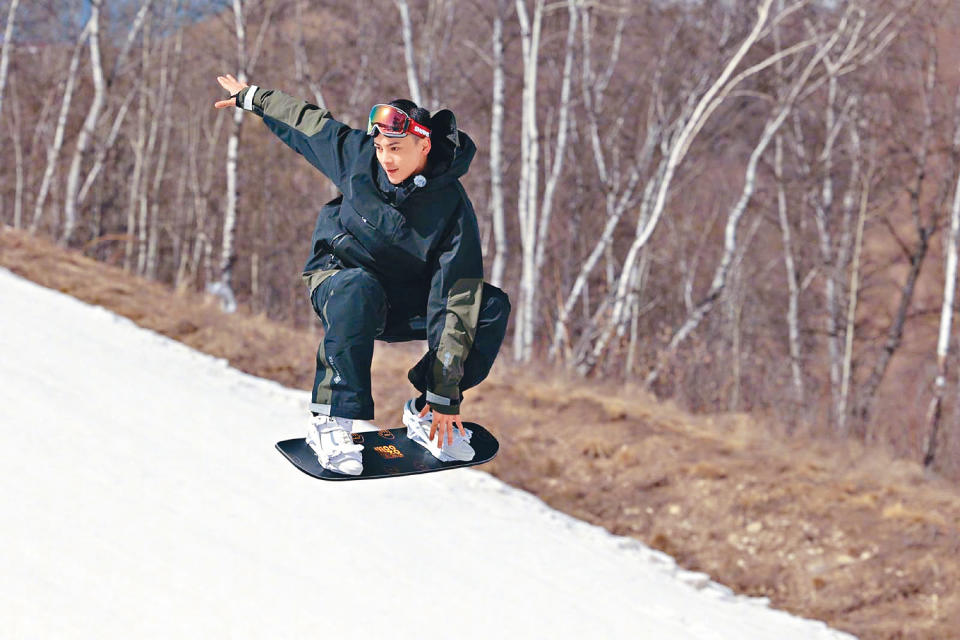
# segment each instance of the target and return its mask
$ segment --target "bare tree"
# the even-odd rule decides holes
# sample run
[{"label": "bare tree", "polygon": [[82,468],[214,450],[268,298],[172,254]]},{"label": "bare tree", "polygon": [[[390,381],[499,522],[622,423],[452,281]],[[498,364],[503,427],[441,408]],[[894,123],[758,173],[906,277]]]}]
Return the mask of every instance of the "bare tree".
[{"label": "bare tree", "polygon": [[[221,149],[220,134],[225,119],[215,116],[211,125],[206,124],[202,113],[197,113],[191,123],[191,129],[196,132],[193,138],[194,144],[189,146],[196,150],[188,156],[191,167],[188,173],[190,190],[192,195],[192,208],[194,225],[192,250],[185,250],[185,256],[179,268],[176,284],[182,286],[187,278],[200,277],[205,285],[213,281],[213,269],[209,261],[204,261],[211,255],[212,243],[208,213],[208,202],[216,169],[217,152]],[[206,138],[206,149],[203,159],[203,165],[199,166],[201,134]]]},{"label": "bare tree", "polygon": [[11,131],[13,142],[15,158],[15,187],[14,200],[13,225],[14,229],[21,229],[23,222],[22,218],[24,185],[25,162],[20,131],[22,120],[19,100],[16,90],[16,84],[11,84],[13,97],[12,117],[8,119]]},{"label": "bare tree", "polygon": [[322,92],[321,83],[314,79],[307,56],[303,25],[303,15],[307,0],[296,0],[295,8],[296,36],[294,40],[295,77],[298,85],[307,84],[314,96],[315,104],[326,109],[326,102]]},{"label": "bare tree", "polygon": [[[866,223],[871,181],[873,172],[871,167],[862,181],[859,211],[857,218],[856,233],[853,242],[853,254],[850,270],[850,277],[845,334],[845,340],[840,392],[840,403],[838,411],[838,427],[841,433],[846,433],[849,400],[853,367],[853,352],[862,263],[861,258],[863,244],[864,228]],[[850,127],[854,164],[850,182],[849,192],[852,193],[860,181],[859,160],[861,154],[859,136],[855,117]]]},{"label": "bare tree", "polygon": [[[236,311],[236,300],[232,284],[233,268],[237,258],[235,243],[235,236],[237,224],[237,205],[239,194],[237,175],[238,171],[238,154],[243,111],[235,108],[227,148],[226,173],[227,185],[218,280],[207,285],[208,292],[220,298],[224,310],[231,312]],[[267,5],[258,33],[257,39],[249,54],[247,50],[247,24],[244,12],[245,0],[233,0],[234,21],[237,49],[238,80],[245,83],[249,74],[255,69],[257,59],[276,4]]]},{"label": "bare tree", "polygon": [[394,0],[400,14],[401,29],[404,45],[409,92],[412,100],[420,106],[422,102],[422,96],[420,84],[420,80],[417,70],[413,30],[409,7],[407,0]]},{"label": "bare tree", "polygon": [[783,166],[783,143],[782,136],[778,134],[775,140],[775,151],[774,170],[777,186],[777,200],[778,222],[780,226],[788,292],[788,304],[785,316],[788,329],[788,347],[795,403],[796,407],[803,407],[805,399],[805,389],[801,364],[799,318],[800,294],[801,290],[794,252],[794,243],[788,214],[786,193],[784,185]]},{"label": "bare tree", "polygon": [[[136,92],[127,91],[115,115],[109,132],[105,138],[100,139],[96,147],[95,157],[92,166],[79,190],[74,207],[81,206],[85,201],[90,189],[101,172],[106,154],[113,146],[124,122],[130,103]],[[119,73],[119,69],[123,66],[135,40],[147,19],[149,10],[153,0],[144,0],[133,21],[128,32],[122,48],[115,59],[110,73],[106,80],[105,90],[109,92]],[[104,118],[109,120],[109,104],[108,111]],[[179,7],[181,2],[177,0],[174,6]],[[72,195],[68,192],[68,199]]]},{"label": "bare tree", "polygon": [[[642,218],[633,241],[620,269],[612,304],[605,326],[600,330],[594,330],[599,336],[596,344],[586,359],[579,359],[578,370],[584,374],[592,370],[596,363],[598,355],[603,352],[614,331],[626,318],[624,311],[630,289],[636,278],[635,266],[641,251],[653,233],[663,213],[672,179],[692,142],[709,117],[733,88],[743,80],[769,66],[782,57],[799,51],[812,44],[813,40],[809,39],[754,65],[732,78],[734,72],[747,53],[762,36],[768,21],[773,0],[762,0],[757,9],[757,18],[751,30],[728,61],[719,75],[702,96],[698,100],[693,92],[690,96],[694,105],[687,118],[670,141],[669,147],[664,154],[667,158],[662,175],[658,176],[654,198],[648,213]],[[793,6],[788,11],[797,9]]]},{"label": "bare tree", "polygon": [[132,92],[138,96],[136,135],[128,137],[134,157],[133,171],[128,184],[128,192],[126,222],[126,233],[123,266],[125,270],[133,270],[135,250],[139,249],[138,267],[143,262],[144,234],[143,224],[138,224],[137,210],[143,188],[143,176],[146,172],[148,135],[147,130],[147,107],[149,96],[148,80],[150,67],[151,29],[151,20],[145,23],[141,49],[140,73],[136,76]]},{"label": "bare tree", "polygon": [[90,32],[88,41],[94,90],[93,100],[78,137],[72,161],[68,172],[65,195],[64,218],[64,226],[60,241],[64,245],[68,243],[74,231],[77,220],[76,205],[81,161],[94,132],[105,99],[105,83],[100,54],[100,8],[103,0],[91,0]]},{"label": "bare tree", "polygon": [[4,31],[2,53],[0,53],[0,114],[2,114],[3,98],[11,50],[13,49],[13,34],[14,22],[19,2],[19,0],[12,0],[8,13],[6,24]]},{"label": "bare tree", "polygon": [[693,308],[679,328],[674,332],[668,345],[657,363],[646,377],[645,384],[650,387],[658,378],[662,367],[711,310],[725,289],[730,268],[737,250],[737,229],[756,188],[758,164],[770,143],[791,112],[800,94],[807,86],[815,69],[834,46],[848,27],[845,18],[836,29],[819,45],[802,71],[793,81],[790,89],[767,120],[760,138],[753,150],[746,167],[744,184],[739,199],[729,211],[725,228],[723,254],[716,267],[709,290],[702,300]]},{"label": "bare tree", "polygon": [[[240,133],[243,115],[241,109],[234,109],[226,153],[226,206],[224,212],[220,266],[217,280],[207,284],[207,291],[220,298],[222,308],[229,313],[236,311],[236,300],[232,285],[233,267],[236,260],[235,238],[237,203],[239,197],[237,176]],[[244,0],[233,0],[234,25],[236,34],[238,80],[242,83],[246,83],[248,78],[246,23],[244,12]]]},{"label": "bare tree", "polygon": [[[582,35],[583,59],[580,65],[582,102],[586,113],[586,125],[593,157],[604,198],[607,222],[590,254],[582,264],[570,292],[567,296],[555,324],[550,356],[555,359],[561,342],[570,335],[568,323],[578,298],[586,289],[589,277],[602,255],[608,255],[614,232],[623,215],[636,204],[640,182],[659,148],[665,128],[656,107],[662,98],[660,82],[666,58],[661,57],[652,81],[648,103],[645,140],[641,150],[627,167],[621,168],[618,163],[625,156],[615,144],[620,135],[618,130],[625,124],[622,111],[602,137],[600,125],[600,114],[603,109],[607,90],[620,56],[622,39],[626,21],[626,12],[619,11],[615,34],[605,69],[598,72],[593,66],[593,35],[591,12],[584,6],[581,27]],[[625,101],[623,109],[637,109]]]},{"label": "bare tree", "polygon": [[91,24],[89,20],[82,30],[75,45],[67,73],[62,82],[64,87],[61,102],[61,106],[53,139],[47,149],[46,167],[40,185],[35,203],[33,217],[30,228],[30,233],[35,233],[40,225],[46,201],[51,185],[58,158],[62,147],[67,117],[72,99],[80,55],[85,41],[91,29]]},{"label": "bare tree", "polygon": [[[548,231],[550,228],[557,188],[562,173],[568,138],[571,107],[571,88],[573,71],[574,47],[580,9],[578,0],[568,0],[568,26],[564,52],[564,61],[562,70],[559,103],[557,107],[556,130],[550,141],[546,158],[550,164],[540,207],[537,217],[537,232],[535,244],[532,281],[540,281],[543,268]],[[537,296],[538,286],[524,300],[527,305],[524,315],[528,346],[534,339],[533,324],[536,320],[534,310],[539,307]]]},{"label": "bare tree", "polygon": [[[621,321],[623,305],[633,272],[633,268],[640,251],[652,235],[663,213],[673,176],[697,134],[703,127],[707,119],[725,97],[739,82],[773,63],[775,59],[769,59],[752,67],[731,80],[733,73],[747,53],[760,38],[767,23],[773,0],[762,0],[757,8],[757,18],[752,29],[712,85],[698,102],[689,119],[672,143],[664,175],[659,183],[653,207],[643,228],[639,231],[625,259],[617,287],[614,307],[608,329],[605,333],[609,338],[609,329]],[[605,346],[602,338],[600,348]]]},{"label": "bare tree", "polygon": [[77,206],[83,205],[90,190],[103,168],[108,151],[113,149],[126,117],[131,102],[138,92],[132,89],[126,92],[122,101],[114,116],[113,122],[107,135],[100,145],[98,144],[93,164],[84,181],[77,196]]},{"label": "bare tree", "polygon": [[887,219],[882,219],[897,239],[909,264],[907,275],[900,289],[897,307],[873,365],[860,389],[854,411],[857,422],[858,435],[865,438],[873,438],[876,434],[869,427],[877,392],[894,355],[901,345],[908,316],[922,268],[929,251],[931,238],[939,227],[942,214],[941,205],[931,207],[929,215],[923,215],[927,208],[922,203],[922,192],[929,179],[929,165],[935,127],[933,111],[934,94],[937,83],[937,58],[932,42],[928,44],[929,59],[920,74],[921,98],[923,121],[919,140],[911,155],[914,163],[912,183],[907,186],[910,214],[917,240],[911,246],[900,239]]},{"label": "bare tree", "polygon": [[[159,209],[161,196],[161,190],[166,174],[166,165],[170,149],[172,126],[172,109],[166,108],[162,118],[162,129],[158,129],[161,118],[154,118],[151,124],[150,142],[148,144],[151,156],[157,159],[149,195],[150,212],[148,216],[141,214],[141,229],[148,229],[145,256],[139,271],[150,278],[155,278],[158,267],[158,258],[160,219]],[[178,31],[175,37],[165,39],[162,46],[160,79],[156,93],[161,104],[169,104],[177,83],[182,49],[182,31]],[[147,189],[142,189],[141,194],[141,212],[147,209]],[[158,134],[160,141],[160,151],[154,155],[153,150]],[[173,63],[169,59],[169,52],[171,41],[174,48]],[[176,15],[177,2],[172,15]]]},{"label": "bare tree", "polygon": [[509,0],[496,0],[492,37],[492,67],[493,71],[490,140],[490,179],[491,185],[490,206],[495,246],[491,282],[494,286],[502,287],[506,263],[508,259],[504,207],[503,178],[504,71],[504,48],[503,27]]},{"label": "bare tree", "polygon": [[534,0],[533,14],[531,19],[525,0],[516,0],[516,9],[521,32],[523,75],[521,148],[521,165],[517,212],[521,235],[521,263],[520,302],[517,306],[514,333],[514,359],[527,362],[532,356],[533,328],[533,300],[535,296],[536,217],[537,207],[539,163],[539,137],[537,117],[537,86],[541,29],[544,9],[544,0]]},{"label": "bare tree", "polygon": [[958,242],[960,242],[960,170],[955,169],[960,165],[960,91],[957,91],[954,109],[954,132],[952,148],[952,159],[957,177],[950,217],[949,233],[945,240],[945,251],[944,282],[938,338],[936,347],[937,361],[937,372],[934,382],[934,391],[927,414],[928,436],[923,461],[925,467],[930,468],[935,463],[942,412],[943,395],[946,387],[947,369],[947,359],[949,355],[951,329],[953,320],[953,311],[957,282],[958,258]]}]

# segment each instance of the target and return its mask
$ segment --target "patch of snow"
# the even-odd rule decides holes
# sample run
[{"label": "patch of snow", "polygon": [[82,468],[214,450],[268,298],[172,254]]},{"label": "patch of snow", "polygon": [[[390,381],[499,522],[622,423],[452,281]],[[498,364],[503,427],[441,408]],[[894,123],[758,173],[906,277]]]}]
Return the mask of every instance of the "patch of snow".
[{"label": "patch of snow", "polygon": [[14,638],[273,638],[309,635],[324,638],[597,638],[839,640],[851,636],[768,607],[766,600],[739,596],[700,573],[683,570],[669,556],[549,508],[541,500],[477,470],[459,470],[386,480],[334,483],[313,480],[295,469],[274,448],[275,441],[301,435],[306,425],[308,394],[239,372],[223,361],[136,326],[130,321],[0,270],[0,541],[0,636]]}]

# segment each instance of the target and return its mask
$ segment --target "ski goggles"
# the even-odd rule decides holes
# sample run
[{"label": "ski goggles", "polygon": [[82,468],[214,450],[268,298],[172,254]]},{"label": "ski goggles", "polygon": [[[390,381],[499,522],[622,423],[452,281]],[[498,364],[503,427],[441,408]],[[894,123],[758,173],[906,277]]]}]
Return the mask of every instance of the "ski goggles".
[{"label": "ski goggles", "polygon": [[367,135],[374,135],[377,131],[387,137],[397,138],[404,137],[410,133],[422,138],[430,138],[430,129],[416,122],[403,111],[398,108],[388,104],[377,104],[371,109],[368,119]]}]

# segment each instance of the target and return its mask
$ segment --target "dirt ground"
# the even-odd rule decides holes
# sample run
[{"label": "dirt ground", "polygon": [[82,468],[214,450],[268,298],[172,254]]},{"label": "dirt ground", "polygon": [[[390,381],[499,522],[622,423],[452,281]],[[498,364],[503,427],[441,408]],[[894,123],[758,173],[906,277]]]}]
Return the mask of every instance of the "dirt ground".
[{"label": "dirt ground", "polygon": [[[594,383],[577,382],[543,365],[519,368],[505,351],[486,383],[465,395],[464,418],[486,425],[501,441],[500,455],[483,469],[507,482],[536,494],[553,507],[670,553],[685,568],[702,571],[740,593],[768,597],[774,606],[827,623],[865,639],[960,639],[960,491],[940,478],[925,476],[921,465],[849,442],[784,439],[777,428],[745,415],[693,416],[627,386],[614,396]],[[298,331],[247,313],[223,314],[213,302],[197,294],[179,293],[8,228],[0,231],[0,266],[41,284],[113,310],[144,326],[231,362],[236,368],[306,390],[312,381],[318,329]],[[377,346],[373,371],[378,423],[398,427],[401,403],[412,393],[404,375],[426,346],[421,343]]]}]

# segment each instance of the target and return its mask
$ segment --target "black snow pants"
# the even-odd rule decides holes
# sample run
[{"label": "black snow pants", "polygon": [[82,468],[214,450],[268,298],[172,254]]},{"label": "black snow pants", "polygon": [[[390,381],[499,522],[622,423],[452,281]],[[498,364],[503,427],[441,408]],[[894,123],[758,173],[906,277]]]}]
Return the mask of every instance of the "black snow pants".
[{"label": "black snow pants", "polygon": [[[311,302],[324,327],[324,336],[319,345],[311,408],[314,413],[354,419],[370,420],[374,418],[374,404],[371,391],[371,366],[375,339],[391,342],[427,340],[424,293],[400,288],[387,290],[376,276],[362,268],[345,268],[327,277],[312,293]],[[459,387],[461,392],[478,384],[488,375],[505,336],[511,304],[506,293],[484,281],[481,298],[481,307],[474,342],[464,362],[464,372]],[[408,374],[408,379],[422,395],[431,385],[435,354],[430,348]]]}]

